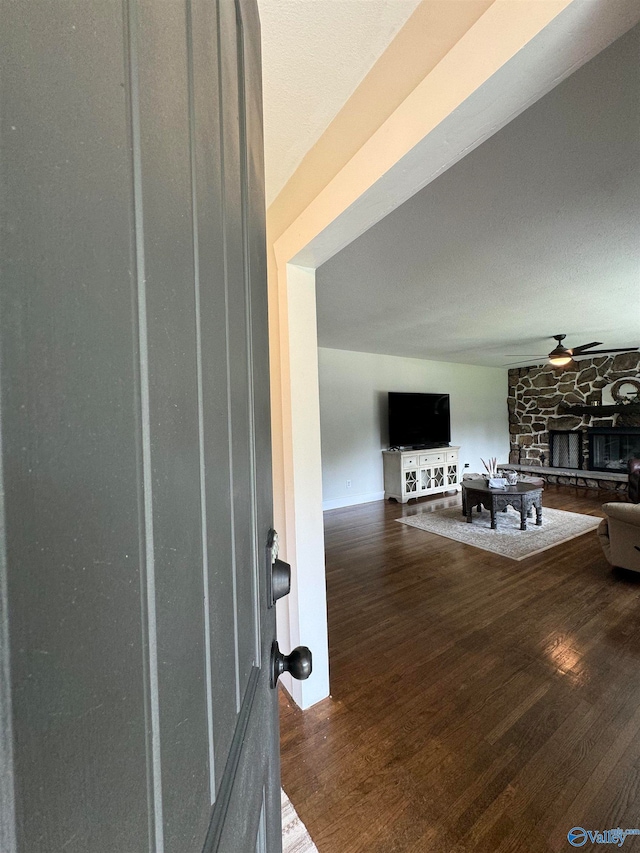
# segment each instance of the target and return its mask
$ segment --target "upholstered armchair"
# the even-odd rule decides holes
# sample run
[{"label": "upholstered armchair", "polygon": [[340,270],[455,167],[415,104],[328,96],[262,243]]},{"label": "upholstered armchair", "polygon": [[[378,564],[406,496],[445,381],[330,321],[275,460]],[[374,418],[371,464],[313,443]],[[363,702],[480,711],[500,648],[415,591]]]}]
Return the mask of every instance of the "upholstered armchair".
[{"label": "upholstered armchair", "polygon": [[606,558],[611,565],[640,572],[640,503],[611,502],[603,505],[602,509],[607,517],[601,521],[598,530],[598,536]]},{"label": "upholstered armchair", "polygon": [[640,572],[640,459],[632,458],[628,464],[629,479],[628,488],[629,502],[613,502],[604,504],[602,508],[606,516],[598,527],[598,536],[606,558],[612,565]]}]

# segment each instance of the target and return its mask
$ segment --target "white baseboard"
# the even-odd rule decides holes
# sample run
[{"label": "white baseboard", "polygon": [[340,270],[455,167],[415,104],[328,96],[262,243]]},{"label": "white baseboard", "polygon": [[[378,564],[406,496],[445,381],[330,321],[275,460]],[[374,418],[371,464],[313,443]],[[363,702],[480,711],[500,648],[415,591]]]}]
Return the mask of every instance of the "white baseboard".
[{"label": "white baseboard", "polygon": [[344,507],[362,504],[382,500],[384,499],[384,491],[379,492],[347,496],[331,500],[323,501],[323,511]]}]

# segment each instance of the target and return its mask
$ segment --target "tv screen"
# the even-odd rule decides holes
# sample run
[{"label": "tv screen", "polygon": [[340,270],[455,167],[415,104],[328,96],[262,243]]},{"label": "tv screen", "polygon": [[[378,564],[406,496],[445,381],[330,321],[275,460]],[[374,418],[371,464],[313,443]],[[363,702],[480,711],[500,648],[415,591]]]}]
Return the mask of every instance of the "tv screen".
[{"label": "tv screen", "polygon": [[391,447],[428,447],[448,445],[450,441],[450,410],[448,394],[388,392],[389,427],[389,442]]}]

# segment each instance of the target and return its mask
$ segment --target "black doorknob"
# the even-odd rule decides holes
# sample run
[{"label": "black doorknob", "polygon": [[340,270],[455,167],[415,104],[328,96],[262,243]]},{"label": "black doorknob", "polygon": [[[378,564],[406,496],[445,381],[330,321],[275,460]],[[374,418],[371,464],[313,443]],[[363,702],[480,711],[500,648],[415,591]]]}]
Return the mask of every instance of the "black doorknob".
[{"label": "black doorknob", "polygon": [[278,678],[285,672],[289,672],[292,676],[298,680],[306,680],[311,675],[312,669],[312,654],[309,648],[302,646],[297,647],[288,655],[284,655],[280,650],[277,641],[272,644],[271,663],[271,687],[275,688]]},{"label": "black doorknob", "polygon": [[289,564],[278,558],[279,546],[278,534],[274,529],[270,529],[267,537],[266,550],[267,590],[267,601],[268,607],[272,608],[279,599],[289,594],[291,587],[291,568]]},{"label": "black doorknob", "polygon": [[281,598],[289,594],[291,586],[291,568],[289,564],[277,558],[271,567],[272,577],[272,598],[273,604]]}]

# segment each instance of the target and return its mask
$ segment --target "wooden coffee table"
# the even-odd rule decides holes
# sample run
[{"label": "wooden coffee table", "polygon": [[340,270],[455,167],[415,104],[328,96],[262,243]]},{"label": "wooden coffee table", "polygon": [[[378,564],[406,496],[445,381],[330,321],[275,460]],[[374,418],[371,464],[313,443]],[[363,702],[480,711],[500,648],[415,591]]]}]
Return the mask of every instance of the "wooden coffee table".
[{"label": "wooden coffee table", "polygon": [[462,491],[463,513],[466,517],[468,523],[472,523],[472,514],[474,506],[480,511],[482,505],[491,512],[491,529],[497,529],[496,516],[497,511],[506,512],[508,505],[520,512],[520,530],[527,530],[527,516],[531,517],[534,506],[536,511],[536,525],[540,526],[542,522],[542,487],[534,484],[526,483],[521,483],[501,489],[490,489],[483,479],[462,481]]}]

